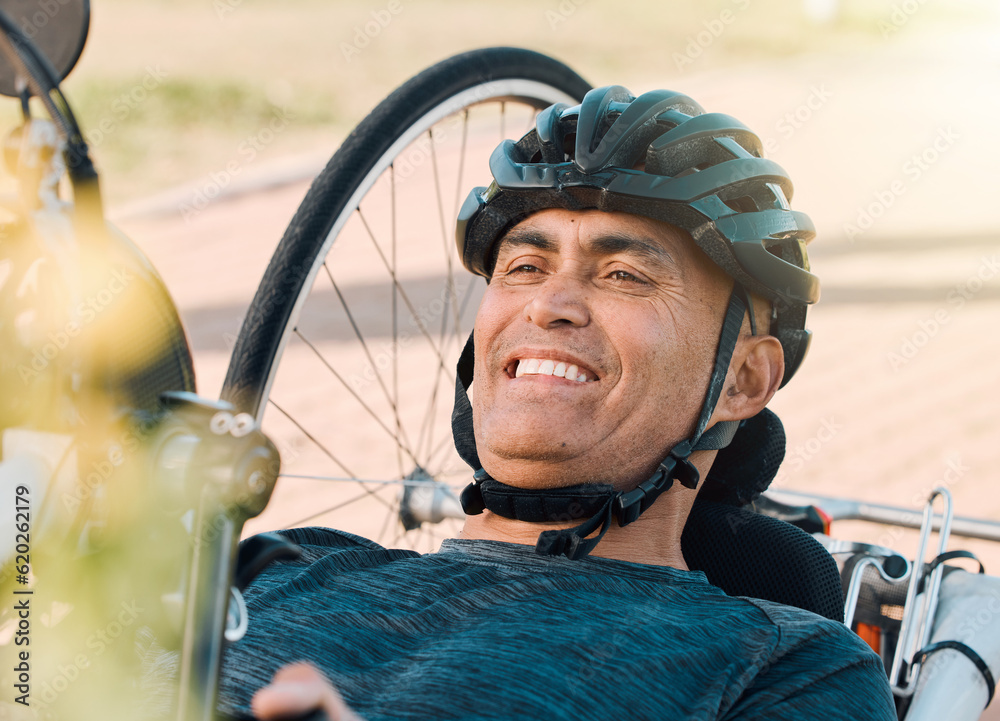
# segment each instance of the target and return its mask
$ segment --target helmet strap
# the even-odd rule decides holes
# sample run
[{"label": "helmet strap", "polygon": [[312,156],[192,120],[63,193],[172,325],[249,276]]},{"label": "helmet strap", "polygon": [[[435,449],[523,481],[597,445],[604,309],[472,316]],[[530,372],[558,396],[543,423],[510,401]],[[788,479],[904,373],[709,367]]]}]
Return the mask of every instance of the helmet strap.
[{"label": "helmet strap", "polygon": [[473,412],[468,395],[468,390],[472,383],[474,371],[474,331],[469,336],[458,361],[456,369],[455,398],[451,420],[454,442],[459,456],[476,471],[477,477],[482,468],[476,446],[473,428]]},{"label": "helmet strap", "polygon": [[[559,522],[589,516],[587,520],[573,528],[545,531],[538,538],[536,552],[543,555],[564,555],[573,560],[589,554],[606,533],[614,517],[621,527],[632,523],[678,480],[687,488],[696,489],[701,476],[689,458],[694,451],[723,449],[731,442],[739,426],[739,421],[719,422],[706,432],[706,427],[719,400],[749,302],[746,291],[737,283],[730,296],[713,368],[704,402],[692,436],[674,447],[650,478],[628,491],[616,491],[610,484],[584,483],[556,489],[525,489],[507,485],[492,479],[483,469],[476,450],[472,419],[472,410],[467,391],[472,382],[474,363],[474,342],[471,334],[457,365],[455,403],[452,418],[452,426],[456,447],[460,456],[476,470],[473,482],[462,492],[461,501],[466,514],[475,515],[486,509],[505,517],[528,522]],[[599,530],[598,536],[586,538]]]}]

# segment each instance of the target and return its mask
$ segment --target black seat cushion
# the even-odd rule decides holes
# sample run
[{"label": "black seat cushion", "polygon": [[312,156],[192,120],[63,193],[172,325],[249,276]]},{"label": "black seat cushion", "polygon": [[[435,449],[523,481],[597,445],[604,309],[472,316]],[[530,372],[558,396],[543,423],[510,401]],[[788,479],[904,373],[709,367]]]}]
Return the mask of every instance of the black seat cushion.
[{"label": "black seat cushion", "polygon": [[703,571],[710,582],[732,596],[759,598],[805,609],[834,620],[843,622],[843,602],[840,574],[835,561],[816,539],[793,525],[747,509],[703,499],[699,495],[682,535],[682,551],[690,569]]}]

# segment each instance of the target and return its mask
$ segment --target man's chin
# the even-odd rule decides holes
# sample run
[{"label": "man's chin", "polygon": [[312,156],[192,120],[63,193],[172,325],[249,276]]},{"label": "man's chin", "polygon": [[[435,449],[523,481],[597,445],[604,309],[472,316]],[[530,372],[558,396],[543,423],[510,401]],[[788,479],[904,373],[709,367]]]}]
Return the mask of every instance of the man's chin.
[{"label": "man's chin", "polygon": [[489,454],[508,463],[522,463],[526,465],[547,464],[564,464],[579,454],[565,442],[557,442],[549,444],[538,443],[536,439],[526,439],[522,442],[517,442],[518,439],[504,438],[502,444],[488,444]]},{"label": "man's chin", "polygon": [[[572,485],[588,480],[586,476],[594,471],[595,460],[601,455],[597,439],[583,431],[586,427],[582,420],[578,425],[563,415],[541,412],[526,418],[524,414],[492,414],[476,431],[480,460],[493,477],[511,485],[528,488],[557,487]],[[605,475],[609,470],[605,467],[600,472]],[[494,467],[503,477],[493,473]]]},{"label": "man's chin", "polygon": [[591,464],[574,449],[559,444],[547,447],[540,447],[536,444],[528,447],[506,444],[500,447],[491,447],[480,454],[480,460],[493,478],[509,485],[521,488],[534,489],[564,487],[600,479],[591,478]]}]

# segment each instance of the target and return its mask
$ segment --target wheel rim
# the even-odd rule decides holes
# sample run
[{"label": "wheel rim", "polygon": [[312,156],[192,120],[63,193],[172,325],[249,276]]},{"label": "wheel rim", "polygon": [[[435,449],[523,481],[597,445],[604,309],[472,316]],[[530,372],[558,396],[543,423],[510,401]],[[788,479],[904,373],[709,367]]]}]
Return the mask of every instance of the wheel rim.
[{"label": "wheel rim", "polygon": [[403,546],[422,551],[434,550],[442,538],[457,534],[462,516],[456,493],[472,476],[453,448],[450,429],[455,363],[471,327],[484,283],[463,269],[454,247],[454,218],[469,188],[489,181],[487,158],[502,137],[518,138],[530,127],[538,110],[555,102],[575,102],[571,96],[551,86],[524,78],[483,83],[446,99],[407,128],[358,185],[323,243],[294,305],[266,379],[255,414],[283,452],[283,475],[266,513],[248,525],[248,532],[301,525],[324,525],[359,534],[387,546]]}]

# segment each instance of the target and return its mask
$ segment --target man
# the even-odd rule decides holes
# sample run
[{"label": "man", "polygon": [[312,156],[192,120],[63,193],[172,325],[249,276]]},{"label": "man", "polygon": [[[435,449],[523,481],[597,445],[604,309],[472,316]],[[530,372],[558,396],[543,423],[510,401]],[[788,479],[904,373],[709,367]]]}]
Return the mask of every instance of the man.
[{"label": "man", "polygon": [[[789,209],[790,183],[781,168],[760,157],[760,140],[732,117],[706,113],[686,96],[661,90],[634,98],[622,87],[591,90],[579,107],[554,106],[539,114],[535,129],[518,143],[504,142],[490,159],[494,185],[474,190],[460,215],[458,240],[465,267],[489,278],[471,342],[460,362],[455,416],[456,446],[477,473],[462,499],[469,516],[460,538],[423,557],[320,528],[287,532],[305,551],[303,559],[267,570],[247,594],[254,627],[226,658],[221,696],[223,710],[246,713],[253,691],[275,679],[253,699],[253,712],[267,720],[320,707],[334,718],[389,718],[504,718],[895,719],[881,661],[843,625],[775,602],[729,597],[686,564],[680,537],[701,481],[744,419],[755,418],[799,364],[806,348],[805,307],[819,296],[803,250],[813,233],[808,218]],[[474,408],[465,394],[472,368]]]}]

